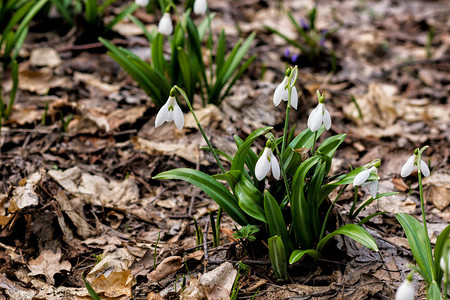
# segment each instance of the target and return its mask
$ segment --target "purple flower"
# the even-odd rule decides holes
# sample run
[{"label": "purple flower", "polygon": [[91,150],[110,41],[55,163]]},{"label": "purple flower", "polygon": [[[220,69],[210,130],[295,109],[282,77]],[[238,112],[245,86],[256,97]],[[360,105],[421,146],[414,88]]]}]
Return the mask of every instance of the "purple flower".
[{"label": "purple flower", "polygon": [[293,54],[291,58],[291,60],[294,64],[296,62],[299,56],[298,54]]},{"label": "purple flower", "polygon": [[289,58],[290,56],[290,49],[288,48],[286,48],[284,52],[284,56],[285,58]]},{"label": "purple flower", "polygon": [[322,36],[319,42],[319,44],[322,48],[324,46],[325,42],[325,38],[326,37]]},{"label": "purple flower", "polygon": [[308,23],[302,18],[300,16],[300,25],[304,31],[309,31],[310,27]]}]

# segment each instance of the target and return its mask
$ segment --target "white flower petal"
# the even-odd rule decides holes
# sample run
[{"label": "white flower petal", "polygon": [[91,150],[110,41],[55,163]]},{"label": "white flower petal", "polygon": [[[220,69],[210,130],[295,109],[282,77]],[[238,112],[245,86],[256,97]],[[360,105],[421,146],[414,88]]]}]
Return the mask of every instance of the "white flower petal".
[{"label": "white flower petal", "polygon": [[329,130],[332,124],[331,118],[329,113],[325,106],[324,105],[323,119],[323,123],[327,131],[328,130]]},{"label": "white flower petal", "polygon": [[273,102],[274,106],[278,106],[280,103],[282,99],[284,91],[284,88],[286,84],[286,77],[277,87],[274,93],[273,100]]},{"label": "white flower petal", "polygon": [[317,131],[320,127],[322,123],[323,116],[322,115],[323,104],[318,104],[318,105],[310,114],[308,120],[308,128],[313,132]]},{"label": "white flower petal", "polygon": [[173,30],[172,22],[170,16],[170,14],[166,12],[162,17],[159,23],[158,28],[158,32],[164,35],[168,35],[172,34]]},{"label": "white flower petal", "polygon": [[405,280],[400,286],[396,293],[395,300],[414,300],[414,288],[412,284],[413,283],[408,280]]},{"label": "white flower petal", "polygon": [[422,160],[421,159],[420,169],[422,174],[426,177],[430,176],[430,171],[427,164]]},{"label": "white flower petal", "polygon": [[138,6],[145,7],[148,5],[149,1],[150,0],[135,0],[135,2]]},{"label": "white flower petal", "polygon": [[291,106],[296,110],[297,110],[298,104],[298,95],[296,87],[294,86],[292,90],[291,101]]},{"label": "white flower petal", "polygon": [[370,193],[374,199],[376,198],[378,191],[378,180],[373,180],[375,181],[370,182],[368,186],[369,186],[369,189]]},{"label": "white flower petal", "polygon": [[255,174],[256,178],[260,181],[265,177],[270,170],[270,163],[268,159],[267,152],[271,150],[269,148],[265,148],[262,154],[258,160],[255,167]]},{"label": "white flower petal", "polygon": [[371,171],[370,169],[367,169],[362,171],[356,175],[353,181],[353,185],[355,186],[359,186],[366,182],[370,175]]},{"label": "white flower petal", "polygon": [[165,122],[167,121],[168,115],[168,110],[169,104],[167,101],[161,108],[158,113],[155,120],[155,128],[159,127],[160,126]]},{"label": "white flower petal", "polygon": [[201,15],[206,13],[207,8],[207,4],[206,0],[195,0],[195,1],[194,5],[193,10],[196,15]]},{"label": "white flower petal", "polygon": [[181,130],[183,128],[184,124],[184,116],[182,111],[178,104],[175,102],[174,106],[173,117],[174,122],[177,128]]},{"label": "white flower petal", "polygon": [[401,170],[401,177],[406,177],[410,175],[412,173],[414,166],[415,155],[412,155],[403,166]]},{"label": "white flower petal", "polygon": [[271,153],[270,155],[271,159],[270,163],[271,165],[272,173],[275,179],[279,180],[280,178],[280,167],[277,158]]}]

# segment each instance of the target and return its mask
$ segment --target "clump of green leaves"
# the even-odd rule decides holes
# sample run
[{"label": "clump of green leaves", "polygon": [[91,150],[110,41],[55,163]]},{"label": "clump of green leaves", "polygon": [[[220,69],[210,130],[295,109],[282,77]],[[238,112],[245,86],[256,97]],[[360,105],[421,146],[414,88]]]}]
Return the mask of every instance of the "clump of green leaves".
[{"label": "clump of green leaves", "polygon": [[337,59],[333,49],[326,46],[325,41],[338,30],[336,28],[331,30],[323,29],[318,29],[316,25],[317,13],[317,6],[314,6],[308,14],[307,20],[300,18],[298,23],[291,13],[287,11],[287,15],[297,32],[299,38],[295,39],[289,38],[280,31],[269,26],[265,26],[268,31],[279,36],[292,46],[298,49],[299,53],[292,52],[287,48],[283,54],[285,59],[289,60],[294,64],[299,64],[307,66],[312,66],[318,68],[324,67],[329,68],[331,67],[330,71],[335,72],[336,70]]},{"label": "clump of green leaves", "polygon": [[4,105],[1,84],[0,85],[0,128],[2,119],[8,119],[12,111],[12,107],[14,103],[18,86],[18,70],[17,57],[26,37],[28,32],[29,24],[34,17],[44,6],[49,0],[39,0],[35,1],[25,0],[20,1],[14,0],[0,1],[0,49],[3,49],[3,54],[1,59],[0,74],[0,78],[2,78],[4,72],[11,67],[11,75],[13,83],[9,96],[9,104],[5,107]]},{"label": "clump of green leaves", "polygon": [[[278,278],[282,280],[286,278],[287,262],[294,263],[298,261],[306,254],[314,258],[321,257],[326,251],[326,245],[336,235],[345,235],[373,250],[379,250],[374,239],[364,228],[356,224],[347,224],[337,228],[328,229],[328,218],[335,203],[346,188],[361,171],[368,171],[363,166],[339,175],[329,175],[333,157],[345,138],[346,134],[337,134],[326,139],[316,148],[316,144],[323,132],[331,127],[331,120],[323,117],[329,115],[324,106],[324,96],[318,93],[319,103],[311,115],[315,126],[306,129],[288,141],[290,100],[288,101],[284,132],[278,139],[271,133],[272,127],[265,127],[257,129],[244,140],[235,136],[237,150],[234,156],[227,154],[221,155],[229,161],[230,167],[227,172],[217,156],[223,153],[214,149],[198,121],[197,124],[223,173],[212,176],[197,170],[186,168],[170,170],[156,175],[153,179],[173,179],[184,180],[197,186],[212,198],[232,219],[243,227],[235,233],[239,237],[250,237],[255,228],[264,228],[263,234],[268,240],[272,266]],[[292,92],[297,76],[297,67],[286,72],[287,79],[280,87],[288,91],[287,99],[291,99]],[[268,140],[260,158],[251,148],[256,140],[265,135]],[[280,168],[283,179],[278,181],[269,181],[270,185],[266,187],[264,177],[271,168],[275,178],[280,178]],[[175,87],[182,95],[197,121],[189,99],[184,91]],[[329,195],[340,186],[341,190],[333,201],[329,202]],[[367,176],[367,182],[380,179],[374,172]],[[310,157],[305,157],[299,153],[306,149],[310,151]],[[324,122],[325,126],[318,125],[317,121]],[[273,153],[277,154],[280,164]]]},{"label": "clump of green leaves", "polygon": [[[190,16],[190,9],[180,17],[172,35],[167,42],[170,50],[169,55],[165,54],[165,43],[163,34],[155,32],[149,33],[142,24],[135,18],[130,18],[142,28],[150,44],[151,52],[151,60],[149,64],[128,50],[116,46],[104,39],[99,39],[106,47],[110,56],[119,63],[122,67],[152,99],[157,106],[161,107],[165,102],[172,86],[176,85],[181,87],[191,100],[196,93],[201,96],[203,104],[210,103],[219,105],[228,94],[233,86],[248,68],[256,56],[253,56],[246,60],[244,58],[255,36],[251,34],[245,41],[239,41],[228,55],[226,55],[226,37],[223,29],[215,45],[210,30],[210,24],[213,18],[212,14],[208,15],[197,27]],[[210,54],[207,58],[203,52],[207,49]],[[210,34],[206,35],[209,29]]]},{"label": "clump of green leaves", "polygon": [[232,236],[237,239],[241,239],[245,240],[252,241],[256,240],[255,234],[261,230],[255,225],[249,224],[248,224],[235,231]]}]

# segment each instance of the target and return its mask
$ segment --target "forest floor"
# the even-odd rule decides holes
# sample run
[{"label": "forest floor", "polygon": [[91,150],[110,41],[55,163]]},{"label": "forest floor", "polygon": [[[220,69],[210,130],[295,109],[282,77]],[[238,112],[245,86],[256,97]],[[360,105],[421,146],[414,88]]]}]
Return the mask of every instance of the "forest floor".
[{"label": "forest floor", "polygon": [[[329,57],[314,68],[303,64],[301,56],[294,64],[285,55],[286,48],[294,55],[298,51],[279,37],[268,32],[264,25],[276,28],[290,38],[299,39],[285,12],[289,11],[296,18],[305,18],[314,1],[275,1],[259,0],[229,1],[209,0],[209,9],[216,14],[212,22],[213,36],[225,28],[228,50],[240,39],[257,32],[249,53],[258,57],[220,106],[201,107],[199,99],[194,99],[197,114],[214,146],[229,154],[236,152],[233,134],[244,139],[254,130],[262,126],[273,126],[276,137],[282,134],[285,105],[274,107],[272,103],[273,92],[282,79],[287,65],[299,64],[297,87],[299,94],[298,111],[291,111],[291,122],[299,132],[305,129],[309,113],[317,105],[316,90],[325,93],[333,124],[322,140],[333,134],[348,133],[334,158],[331,173],[335,174],[380,158],[380,192],[399,192],[393,196],[375,201],[362,213],[362,217],[378,211],[387,211],[365,223],[365,228],[374,236],[380,250],[375,252],[338,236],[331,251],[318,261],[307,258],[289,268],[289,281],[278,283],[271,267],[266,243],[237,241],[232,237],[235,224],[226,214],[222,218],[220,247],[213,248],[209,245],[206,259],[203,245],[196,246],[194,217],[203,230],[209,219],[209,213],[218,211],[218,205],[196,187],[182,181],[161,181],[152,179],[157,173],[179,167],[190,167],[213,175],[219,172],[211,154],[199,148],[206,145],[190,113],[185,113],[185,127],[178,131],[172,122],[154,129],[157,109],[151,100],[95,40],[79,44],[81,29],[64,26],[62,19],[51,15],[34,21],[20,55],[19,70],[19,89],[10,120],[2,125],[0,140],[1,153],[0,270],[0,299],[90,299],[81,277],[84,273],[102,299],[155,299],[179,297],[183,276],[193,289],[181,299],[227,299],[241,260],[249,268],[239,276],[239,299],[329,299],[392,299],[414,261],[404,233],[394,215],[401,211],[421,218],[418,183],[414,176],[400,178],[400,169],[416,148],[429,145],[424,157],[432,173],[424,182],[429,235],[434,243],[437,235],[450,223],[450,174],[449,170],[450,112],[450,5],[449,1],[358,0],[318,2],[317,29],[335,30],[323,45],[336,52],[337,70],[331,73]],[[114,42],[148,59],[150,53],[147,40],[132,22],[126,20],[115,27]],[[354,191],[346,191],[333,210],[340,222],[347,223]],[[156,27],[161,13],[149,14],[141,8],[133,14],[145,24]],[[7,72],[2,79],[3,93],[7,96],[13,84]],[[415,276],[417,298],[424,298],[425,284]],[[106,13],[116,14],[126,2],[120,2]],[[365,189],[358,192],[361,202],[371,197]],[[255,152],[260,153],[264,146],[263,138],[257,140]],[[205,290],[205,281],[214,289]],[[47,102],[47,118],[42,122]]]}]

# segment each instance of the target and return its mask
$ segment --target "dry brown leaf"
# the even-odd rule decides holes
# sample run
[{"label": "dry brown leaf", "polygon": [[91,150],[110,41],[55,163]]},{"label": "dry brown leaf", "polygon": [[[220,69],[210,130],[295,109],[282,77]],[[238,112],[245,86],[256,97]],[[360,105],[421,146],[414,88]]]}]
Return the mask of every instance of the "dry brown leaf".
[{"label": "dry brown leaf", "polygon": [[19,87],[21,90],[25,90],[36,93],[40,95],[46,95],[51,88],[56,87],[66,87],[71,86],[70,82],[67,78],[59,76],[54,76],[52,70],[48,68],[43,68],[37,71],[27,70],[19,71]]},{"label": "dry brown leaf", "polygon": [[109,125],[109,131],[111,131],[119,128],[121,125],[126,124],[133,124],[137,121],[136,120],[142,117],[147,108],[146,106],[136,106],[129,109],[118,109],[109,114],[107,118],[107,121]]},{"label": "dry brown leaf", "polygon": [[126,296],[131,297],[132,293],[131,294],[132,280],[133,277],[130,270],[126,271],[113,272],[106,277],[102,274],[91,282],[93,288],[99,295],[102,294],[107,297],[115,297]]},{"label": "dry brown leaf", "polygon": [[37,121],[42,119],[43,111],[44,110],[39,109],[35,106],[25,106],[16,103],[13,107],[10,119],[10,122],[12,122],[16,123],[20,125],[31,124],[35,123]]},{"label": "dry brown leaf", "polygon": [[197,161],[197,152],[200,157],[200,163],[204,165],[209,165],[209,162],[205,160],[202,151],[198,151],[198,146],[191,143],[179,143],[159,142],[155,142],[145,139],[139,137],[135,137],[131,139],[136,149],[143,151],[150,155],[163,155],[170,156],[175,155],[179,156],[188,161],[195,164]]},{"label": "dry brown leaf", "polygon": [[150,281],[157,282],[161,281],[163,279],[179,270],[182,266],[182,258],[179,256],[171,256],[166,258],[155,268],[157,269],[153,271],[147,276]]},{"label": "dry brown leaf", "polygon": [[409,190],[409,186],[404,182],[402,178],[396,177],[395,176],[392,180],[392,184],[393,183],[395,188],[400,191],[403,192],[407,191]]},{"label": "dry brown leaf", "polygon": [[77,228],[77,233],[85,239],[92,235],[96,234],[96,230],[90,225],[86,221],[86,220],[77,213],[72,206],[72,205],[66,196],[63,191],[59,191],[55,197],[56,201],[58,202],[60,206],[62,211],[66,213],[73,223]]},{"label": "dry brown leaf", "polygon": [[42,171],[33,173],[30,177],[26,179],[26,183],[23,185],[16,188],[13,192],[12,198],[16,203],[18,208],[21,209],[25,208],[25,207],[37,205],[39,201],[39,197],[34,190],[35,186],[41,179],[45,171],[41,170]]},{"label": "dry brown leaf", "polygon": [[52,68],[60,66],[62,61],[58,54],[58,53],[55,49],[51,48],[38,48],[32,50],[30,56],[30,64],[34,66],[42,67],[44,66]]},{"label": "dry brown leaf", "polygon": [[147,296],[147,300],[163,300],[162,296],[158,293],[150,292]]},{"label": "dry brown leaf", "polygon": [[448,206],[450,205],[450,175],[446,173],[440,172],[435,172],[430,177],[424,178],[423,183],[426,187],[426,199],[432,202],[435,206],[437,208],[442,211]]},{"label": "dry brown leaf", "polygon": [[85,73],[76,72],[75,71],[73,80],[82,82],[90,86],[97,88],[102,91],[108,94],[110,93],[117,92],[120,90],[120,85],[113,85],[105,83],[100,80],[94,75]]},{"label": "dry brown leaf", "polygon": [[59,250],[55,253],[50,250],[43,250],[40,254],[38,258],[30,261],[27,265],[31,272],[30,271],[29,276],[44,275],[48,283],[53,285],[55,282],[53,278],[55,274],[60,273],[64,270],[69,271],[71,270],[71,266],[70,262],[66,261],[59,262],[62,256],[61,250],[57,249]]}]

